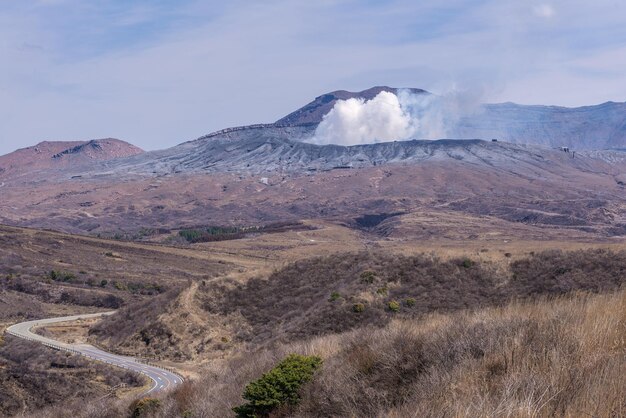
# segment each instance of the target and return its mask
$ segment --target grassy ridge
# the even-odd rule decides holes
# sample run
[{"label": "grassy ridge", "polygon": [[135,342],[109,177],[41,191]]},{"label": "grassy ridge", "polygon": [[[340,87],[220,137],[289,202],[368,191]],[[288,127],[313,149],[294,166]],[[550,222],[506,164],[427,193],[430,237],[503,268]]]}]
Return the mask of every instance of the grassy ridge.
[{"label": "grassy ridge", "polygon": [[344,254],[298,261],[271,275],[269,279],[259,278],[243,283],[212,284],[202,288],[205,296],[204,308],[209,312],[224,316],[241,315],[249,326],[241,329],[237,336],[239,340],[252,343],[283,342],[293,341],[313,336],[346,331],[364,325],[384,326],[397,317],[415,317],[432,312],[450,312],[470,308],[500,305],[512,300],[530,298],[542,295],[559,295],[578,290],[598,292],[615,290],[626,282],[626,253],[603,250],[588,250],[572,252],[551,251],[538,253],[504,266],[464,259],[445,260],[425,254],[408,257],[377,253]]},{"label": "grassy ridge", "polygon": [[[550,251],[538,253],[505,265],[460,258],[448,260],[425,254],[407,257],[380,253],[341,254],[298,261],[266,277],[259,277],[243,282],[232,280],[209,281],[199,286],[192,299],[193,307],[185,306],[178,301],[180,289],[174,289],[144,302],[126,305],[118,315],[107,318],[92,329],[92,335],[100,344],[120,353],[138,353],[175,360],[215,356],[238,352],[246,346],[258,348],[342,332],[365,326],[383,327],[395,319],[420,317],[431,312],[450,312],[502,305],[513,300],[534,298],[544,295],[560,295],[575,291],[607,292],[616,290],[626,282],[626,253],[603,250],[586,250],[573,252]],[[195,342],[187,340],[177,332],[188,325]],[[185,308],[197,316],[193,323]],[[167,321],[163,316],[164,311],[170,313]]]}]

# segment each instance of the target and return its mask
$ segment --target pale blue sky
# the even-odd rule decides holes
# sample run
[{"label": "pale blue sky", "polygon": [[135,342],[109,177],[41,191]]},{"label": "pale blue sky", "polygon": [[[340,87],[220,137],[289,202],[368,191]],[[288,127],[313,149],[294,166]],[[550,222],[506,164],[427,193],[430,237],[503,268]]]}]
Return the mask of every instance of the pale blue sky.
[{"label": "pale blue sky", "polygon": [[626,2],[619,0],[494,0],[390,1],[324,0],[212,1],[180,0],[174,1],[0,0],[0,154],[45,140],[77,140],[115,136],[147,149],[164,148],[228,126],[274,121],[325,92],[338,89],[360,90],[376,85],[424,88],[439,94],[454,89],[469,90],[483,101],[574,106],[626,99]]}]

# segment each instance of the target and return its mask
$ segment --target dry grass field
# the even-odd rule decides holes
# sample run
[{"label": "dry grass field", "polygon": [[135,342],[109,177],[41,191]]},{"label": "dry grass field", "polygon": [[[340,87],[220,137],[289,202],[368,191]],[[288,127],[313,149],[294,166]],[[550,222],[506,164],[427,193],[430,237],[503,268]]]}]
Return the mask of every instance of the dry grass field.
[{"label": "dry grass field", "polygon": [[[241,353],[228,360],[215,361],[206,367],[203,378],[186,384],[174,392],[158,396],[158,407],[143,416],[156,417],[190,416],[203,418],[232,416],[231,408],[242,403],[241,394],[245,385],[258,377],[289,353],[318,355],[324,360],[322,368],[302,391],[300,404],[278,411],[272,416],[315,417],[375,417],[474,417],[478,416],[501,417],[618,417],[626,415],[624,372],[626,368],[626,291],[604,294],[576,293],[563,297],[511,303],[500,307],[463,311],[450,314],[430,314],[418,319],[394,319],[384,327],[363,327],[349,332],[314,338],[250,353]],[[130,413],[130,399],[110,403],[95,402],[75,410],[75,417],[119,417]],[[66,407],[42,411],[37,417],[62,417],[67,411]]]},{"label": "dry grass field", "polygon": [[[95,324],[63,324],[40,331],[66,341],[88,341],[118,353],[139,356],[177,369],[191,381],[176,392],[162,398],[154,416],[182,416],[186,410],[194,416],[229,416],[230,408],[240,403],[244,385],[262,374],[288,352],[316,353],[324,358],[324,367],[302,393],[302,404],[285,412],[288,416],[474,416],[482,409],[487,416],[577,416],[580,407],[594,416],[620,416],[624,411],[614,397],[625,393],[623,379],[614,371],[623,369],[623,342],[604,343],[611,337],[593,334],[624,323],[600,310],[604,306],[616,316],[623,307],[623,282],[626,275],[626,243],[619,239],[591,237],[579,231],[547,231],[543,238],[536,227],[525,225],[514,231],[489,221],[479,236],[473,237],[474,220],[454,234],[428,238],[399,231],[415,219],[414,214],[387,219],[374,228],[357,228],[340,220],[304,221],[309,229],[250,235],[240,239],[192,244],[180,242],[133,242],[11,227],[0,227],[0,321],[4,326],[24,319],[112,309],[108,302],[119,303],[120,314]],[[64,416],[54,407],[60,399],[48,385],[50,393],[42,404],[33,401],[32,393],[42,389],[26,388],[14,396],[23,411],[44,407],[42,416]],[[121,396],[108,407],[93,402],[75,415],[104,408],[101,416],[125,416],[133,396]],[[100,390],[76,392],[76,399],[93,399]],[[0,359],[6,363],[15,354],[10,345]],[[611,402],[593,405],[592,396],[601,396]],[[592,339],[603,347],[590,356]],[[30,372],[24,376],[47,379],[46,375]],[[397,222],[388,235],[385,222]],[[354,313],[354,305],[363,304],[364,312]],[[398,312],[390,308],[393,301],[400,303]],[[97,375],[81,374],[87,380]]]}]

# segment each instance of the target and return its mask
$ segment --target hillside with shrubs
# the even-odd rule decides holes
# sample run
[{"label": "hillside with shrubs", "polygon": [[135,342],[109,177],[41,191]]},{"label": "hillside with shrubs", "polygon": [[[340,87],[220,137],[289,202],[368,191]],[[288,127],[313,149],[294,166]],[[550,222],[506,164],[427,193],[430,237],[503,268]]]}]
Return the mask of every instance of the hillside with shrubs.
[{"label": "hillside with shrubs", "polygon": [[65,352],[54,351],[39,344],[9,336],[0,337],[0,416],[11,416],[20,413],[28,413],[51,405],[62,404],[79,399],[90,399],[104,397],[115,393],[116,389],[141,387],[147,383],[143,377],[122,369],[91,361],[83,357]]},{"label": "hillside with shrubs", "polygon": [[[339,254],[298,260],[271,273],[244,280],[236,277],[202,278],[170,286],[165,292],[144,295],[140,301],[129,303],[91,329],[90,339],[107,350],[165,360],[200,364],[197,375],[172,392],[137,399],[129,398],[68,405],[59,403],[59,393],[50,388],[49,404],[59,404],[33,415],[46,418],[67,416],[68,407],[74,417],[211,417],[248,416],[295,417],[413,416],[416,410],[423,416],[577,416],[581,410],[590,416],[623,416],[626,411],[623,371],[626,366],[626,252],[597,249],[570,251],[546,251],[499,259],[463,257],[442,258],[434,254],[400,255],[378,251]],[[80,396],[94,398],[87,385]],[[84,379],[93,379],[97,374],[83,374]],[[25,376],[39,376],[32,370]]]},{"label": "hillside with shrubs", "polygon": [[295,341],[315,336],[341,332],[365,325],[382,326],[397,318],[414,318],[432,312],[450,312],[504,304],[512,300],[528,299],[538,296],[557,296],[573,291],[602,292],[616,290],[626,282],[626,252],[615,253],[604,249],[572,252],[553,251],[537,253],[510,263],[504,267],[500,264],[463,258],[445,260],[433,255],[402,256],[368,252],[302,260],[292,264],[266,278],[256,278],[245,283],[219,282],[201,288],[202,305],[206,311],[219,316],[237,315],[245,319],[245,324],[235,336],[236,340],[252,344]]},{"label": "hillside with shrubs", "polygon": [[[131,416],[154,417],[233,417],[237,416],[280,417],[414,417],[480,416],[539,417],[620,417],[626,414],[624,372],[626,365],[626,290],[601,294],[576,292],[563,296],[541,297],[537,300],[513,301],[501,306],[445,314],[433,313],[416,318],[394,318],[382,327],[361,326],[349,331],[241,353],[229,360],[212,362],[200,380],[187,382],[175,391],[139,401],[94,402],[85,406],[73,405],[75,418],[97,416],[107,418]],[[294,354],[308,357],[305,364],[285,369],[284,361]],[[66,416],[67,408],[43,410],[37,417],[58,418]],[[257,415],[245,415],[250,400],[266,407]],[[278,384],[298,381],[296,394],[284,388],[293,386]],[[139,416],[137,406],[147,406]]]},{"label": "hillside with shrubs", "polygon": [[[467,258],[443,259],[430,254],[405,256],[374,252],[338,254],[330,257],[305,259],[288,265],[266,277],[258,277],[245,281],[225,279],[217,281],[203,281],[194,285],[195,292],[183,304],[179,290],[165,293],[145,302],[125,306],[118,314],[105,319],[91,330],[93,340],[115,352],[126,353],[132,352],[174,360],[219,358],[247,347],[264,347],[347,331],[364,326],[384,327],[395,319],[420,317],[433,312],[443,313],[494,306],[501,306],[511,301],[528,300],[538,297],[563,295],[577,290],[597,293],[615,291],[626,282],[626,253],[597,249],[570,252],[550,251],[532,254],[504,264]],[[187,334],[181,336],[180,327],[187,328]]]}]

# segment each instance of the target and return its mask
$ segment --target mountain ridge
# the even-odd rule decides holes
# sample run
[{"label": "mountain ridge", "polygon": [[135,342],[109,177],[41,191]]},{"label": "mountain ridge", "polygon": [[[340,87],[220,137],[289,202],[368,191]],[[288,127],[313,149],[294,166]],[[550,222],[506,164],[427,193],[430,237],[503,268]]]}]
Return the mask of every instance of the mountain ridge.
[{"label": "mountain ridge", "polygon": [[[386,225],[384,233],[392,235],[403,228],[400,217],[411,224],[420,213],[436,213],[438,218],[448,216],[460,222],[467,217],[490,215],[502,222],[545,226],[560,231],[575,229],[578,233],[604,237],[626,235],[626,200],[623,193],[626,182],[626,153],[622,151],[564,149],[546,144],[527,144],[522,141],[485,140],[478,136],[454,139],[393,141],[353,146],[317,145],[306,141],[315,133],[316,123],[293,125],[275,123],[225,129],[166,149],[99,161],[87,158],[88,152],[98,152],[99,146],[93,143],[65,143],[46,154],[46,165],[26,164],[18,174],[1,173],[0,222],[77,232],[136,231],[142,228],[175,228],[184,225],[250,225],[307,219],[332,219],[350,223],[358,216],[405,213]],[[618,108],[609,103],[613,118],[622,116]]]},{"label": "mountain ridge", "polygon": [[[608,101],[600,104],[572,107],[549,105],[524,105],[511,102],[480,104],[476,110],[460,116],[449,128],[445,138],[468,139],[478,138],[487,140],[493,138],[510,142],[542,145],[552,147],[566,146],[573,149],[584,150],[612,149],[626,147],[626,102]],[[311,102],[275,122],[274,126],[307,126],[319,124],[337,101],[355,98],[370,100],[383,90],[395,94],[404,91],[419,95],[427,95],[438,96],[422,89],[408,88],[396,88],[385,86],[378,86],[359,92],[351,92],[340,90],[318,96]],[[443,138],[414,138],[418,139],[445,139]]]},{"label": "mountain ridge", "polygon": [[35,145],[19,149],[8,154],[0,156],[0,177],[29,174],[29,172],[52,169],[63,169],[89,165],[95,162],[141,154],[143,150],[127,142],[112,138],[104,138],[85,141],[43,141]]},{"label": "mountain ridge", "polygon": [[[510,102],[481,104],[482,111],[461,117],[458,123],[444,138],[410,138],[406,140],[439,139],[480,139],[489,140],[496,137],[502,141],[524,144],[534,144],[557,148],[564,145],[574,150],[597,150],[626,148],[626,102],[609,101],[596,105],[588,105],[574,108],[554,105],[526,105]],[[415,94],[434,95],[426,90],[415,88],[399,88],[384,86],[377,86],[358,92],[338,90],[317,96],[313,101],[272,123],[236,126],[220,129],[182,143],[171,148],[206,139],[226,136],[236,140],[235,132],[266,129],[278,137],[286,137],[293,140],[304,141],[311,139],[317,126],[338,100],[354,98],[369,100],[384,91],[396,94],[402,90]],[[21,152],[46,146],[58,147],[56,154],[68,155],[73,153],[68,150],[74,147],[85,147],[89,143],[100,141],[120,141],[109,137],[108,139],[85,141],[43,141],[36,145],[19,149],[13,152]],[[121,141],[134,151],[110,156],[116,158],[135,155],[144,151],[134,145]],[[567,137],[555,135],[554,130],[567,132]],[[586,139],[588,133],[593,133],[594,141]],[[566,115],[565,120],[553,119],[559,115]],[[13,153],[0,156],[0,167],[2,167],[2,158]],[[541,113],[540,117],[528,115],[537,112]],[[602,112],[610,114],[603,118]],[[571,120],[578,117],[578,123]]]},{"label": "mountain ridge", "polygon": [[337,90],[318,96],[311,102],[275,122],[276,125],[286,125],[290,126],[321,122],[323,116],[329,112],[338,100],[345,100],[354,98],[370,100],[383,91],[390,92],[397,95],[400,90],[408,91],[414,94],[423,94],[430,95],[428,91],[416,88],[397,88],[385,86],[376,86],[359,92],[352,92],[344,90]]}]

